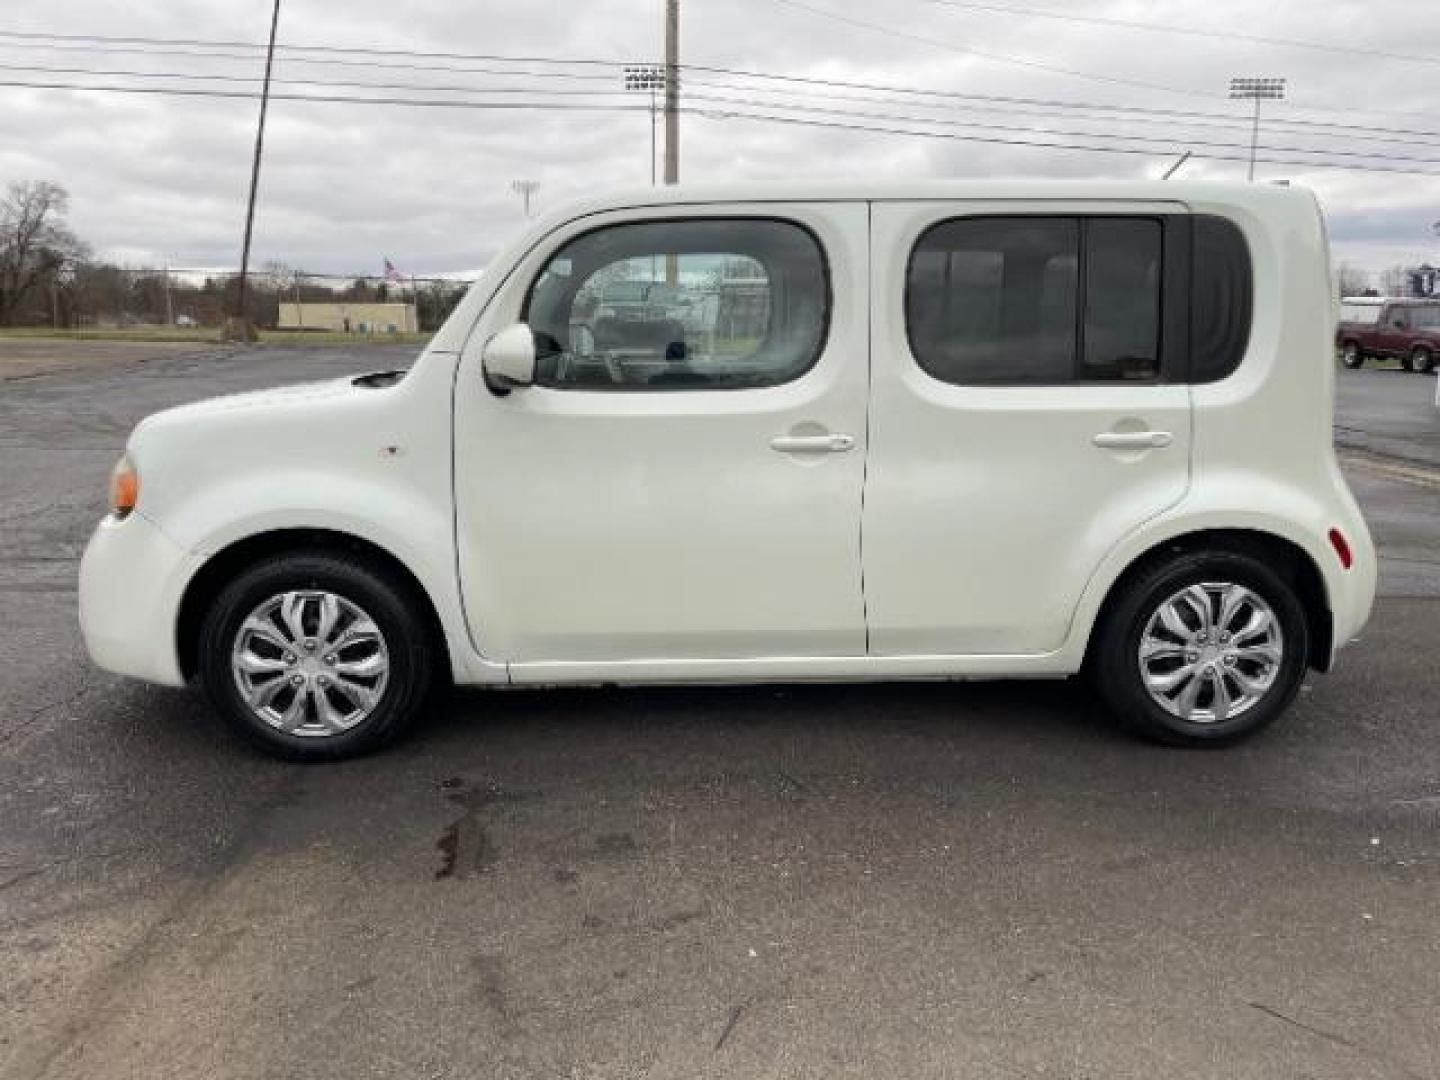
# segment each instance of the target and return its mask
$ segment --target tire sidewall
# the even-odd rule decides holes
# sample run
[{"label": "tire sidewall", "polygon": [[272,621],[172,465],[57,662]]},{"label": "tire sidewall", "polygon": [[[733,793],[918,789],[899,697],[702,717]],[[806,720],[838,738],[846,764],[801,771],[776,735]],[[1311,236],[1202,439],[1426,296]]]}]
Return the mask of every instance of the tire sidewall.
[{"label": "tire sidewall", "polygon": [[[429,634],[405,590],[380,569],[338,555],[289,555],[251,567],[221,589],[202,624],[199,645],[199,676],[205,691],[229,725],[252,744],[273,755],[290,760],[329,760],[362,754],[391,740],[418,712],[429,689],[433,668]],[[327,590],[352,601],[376,622],[385,640],[390,666],[385,690],[376,708],[350,731],[327,737],[294,736],[277,730],[255,716],[243,699],[231,668],[231,653],[242,622],[260,604],[281,592],[308,588]]]},{"label": "tire sidewall", "polygon": [[[1215,552],[1185,555],[1139,578],[1112,611],[1102,631],[1101,650],[1096,666],[1102,689],[1122,721],[1141,734],[1178,746],[1228,745],[1271,724],[1285,712],[1297,694],[1307,666],[1308,627],[1304,609],[1290,583],[1262,560],[1244,554]],[[1138,660],[1139,641],[1147,624],[1161,603],[1189,585],[1218,580],[1243,586],[1262,596],[1277,616],[1283,637],[1284,655],[1274,682],[1264,698],[1241,715],[1220,723],[1191,723],[1174,716],[1154,701],[1144,686]]]},{"label": "tire sidewall", "polygon": [[1342,348],[1341,360],[1345,367],[1354,370],[1363,366],[1364,357],[1355,343],[1347,342]]}]

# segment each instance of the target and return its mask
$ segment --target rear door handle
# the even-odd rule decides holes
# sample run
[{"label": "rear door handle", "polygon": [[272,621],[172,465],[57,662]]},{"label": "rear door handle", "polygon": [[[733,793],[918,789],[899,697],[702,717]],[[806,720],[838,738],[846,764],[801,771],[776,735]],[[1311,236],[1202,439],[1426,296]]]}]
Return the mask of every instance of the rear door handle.
[{"label": "rear door handle", "polygon": [[1106,449],[1133,449],[1164,448],[1173,444],[1174,438],[1170,432],[1156,431],[1121,432],[1110,431],[1096,434],[1092,440],[1094,446]]},{"label": "rear door handle", "polygon": [[846,452],[854,449],[856,442],[854,435],[839,433],[830,433],[819,435],[779,435],[771,438],[769,445],[775,451],[785,453],[833,453]]}]

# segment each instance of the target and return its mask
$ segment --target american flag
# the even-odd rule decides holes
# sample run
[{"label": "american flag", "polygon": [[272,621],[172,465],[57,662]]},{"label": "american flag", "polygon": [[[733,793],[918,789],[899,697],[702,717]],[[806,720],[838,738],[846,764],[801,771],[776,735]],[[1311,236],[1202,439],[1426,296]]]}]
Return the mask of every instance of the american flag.
[{"label": "american flag", "polygon": [[384,276],[387,281],[397,283],[404,280],[403,276],[397,268],[388,257],[384,257],[383,262]]}]

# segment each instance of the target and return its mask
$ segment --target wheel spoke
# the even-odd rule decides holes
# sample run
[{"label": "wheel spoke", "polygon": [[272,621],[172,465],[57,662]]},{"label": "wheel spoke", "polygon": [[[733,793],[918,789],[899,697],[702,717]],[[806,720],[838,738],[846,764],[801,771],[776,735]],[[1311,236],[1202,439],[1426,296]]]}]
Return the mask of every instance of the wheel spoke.
[{"label": "wheel spoke", "polygon": [[362,617],[354,620],[347,626],[336,640],[329,645],[330,652],[336,652],[363,642],[378,642],[382,639],[378,627],[370,618]]},{"label": "wheel spoke", "polygon": [[1229,716],[1232,705],[1232,699],[1224,668],[1210,667],[1208,677],[1213,687],[1211,707],[1212,720],[1216,723],[1224,722]]},{"label": "wheel spoke", "polygon": [[1186,649],[1183,645],[1155,637],[1146,637],[1142,643],[1140,654],[1142,661],[1161,659],[1179,658],[1185,655]]},{"label": "wheel spoke", "polygon": [[282,651],[290,651],[294,644],[285,638],[270,619],[252,616],[244,621],[241,628],[241,636],[249,635],[264,641]]},{"label": "wheel spoke", "polygon": [[243,671],[249,674],[282,673],[288,666],[283,658],[271,658],[263,657],[247,649],[237,657],[235,663]]},{"label": "wheel spoke", "polygon": [[280,728],[287,733],[292,733],[304,723],[307,716],[306,703],[308,699],[308,687],[297,688],[290,702],[280,716]]},{"label": "wheel spoke", "polygon": [[1214,628],[1213,601],[1209,593],[1202,585],[1194,585],[1185,590],[1181,599],[1188,603],[1192,609],[1200,619],[1200,630],[1207,633]]},{"label": "wheel spoke", "polygon": [[340,712],[335,706],[329,695],[322,689],[314,688],[310,691],[315,705],[317,717],[326,730],[332,733],[338,733],[344,731],[346,727],[346,715]]},{"label": "wheel spoke", "polygon": [[1233,635],[1234,640],[1238,643],[1261,634],[1269,632],[1273,624],[1273,617],[1269,611],[1256,606],[1244,626]]},{"label": "wheel spoke", "polygon": [[280,607],[280,614],[293,642],[299,643],[306,638],[303,620],[305,599],[303,595],[297,592],[290,592],[285,595]]},{"label": "wheel spoke", "polygon": [[328,642],[335,629],[340,617],[341,611],[338,599],[332,594],[326,593],[319,596],[319,621],[315,635],[316,639],[322,643]]},{"label": "wheel spoke", "polygon": [[377,697],[376,693],[372,688],[338,673],[333,685],[336,690],[353,703],[362,711],[367,712],[373,708]]},{"label": "wheel spoke", "polygon": [[1175,704],[1180,716],[1187,720],[1192,718],[1203,682],[1203,678],[1197,672],[1190,680],[1176,699]]},{"label": "wheel spoke", "polygon": [[1265,665],[1277,665],[1281,662],[1283,655],[1282,650],[1276,646],[1267,642],[1254,645],[1240,646],[1234,649],[1234,654],[1239,660],[1252,661]]},{"label": "wheel spoke", "polygon": [[336,662],[334,669],[337,674],[368,679],[377,677],[388,668],[388,661],[382,653],[377,651],[370,655],[359,659],[349,660],[341,659]]},{"label": "wheel spoke", "polygon": [[268,708],[283,688],[290,684],[284,677],[275,677],[260,683],[252,685],[246,694],[247,700],[252,709],[259,712]]},{"label": "wheel spoke", "polygon": [[1159,611],[1159,616],[1165,629],[1182,641],[1187,641],[1195,632],[1182,618],[1177,604],[1172,601],[1165,604]]},{"label": "wheel spoke", "polygon": [[1251,597],[1250,591],[1241,586],[1230,584],[1225,586],[1221,594],[1220,612],[1216,624],[1218,629],[1222,631],[1229,631],[1231,623],[1242,607]]},{"label": "wheel spoke", "polygon": [[1146,672],[1145,677],[1145,683],[1152,692],[1166,693],[1175,689],[1196,673],[1197,668],[1195,664],[1187,664],[1172,671],[1157,674]]}]

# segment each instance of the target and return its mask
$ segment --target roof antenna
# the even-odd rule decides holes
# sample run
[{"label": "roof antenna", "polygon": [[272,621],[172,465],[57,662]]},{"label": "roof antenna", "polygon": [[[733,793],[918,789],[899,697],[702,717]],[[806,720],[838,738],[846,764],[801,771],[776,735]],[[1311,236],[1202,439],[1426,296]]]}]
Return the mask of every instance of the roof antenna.
[{"label": "roof antenna", "polygon": [[1191,158],[1192,152],[1187,149],[1177,161],[1166,170],[1161,179],[1168,180]]}]

